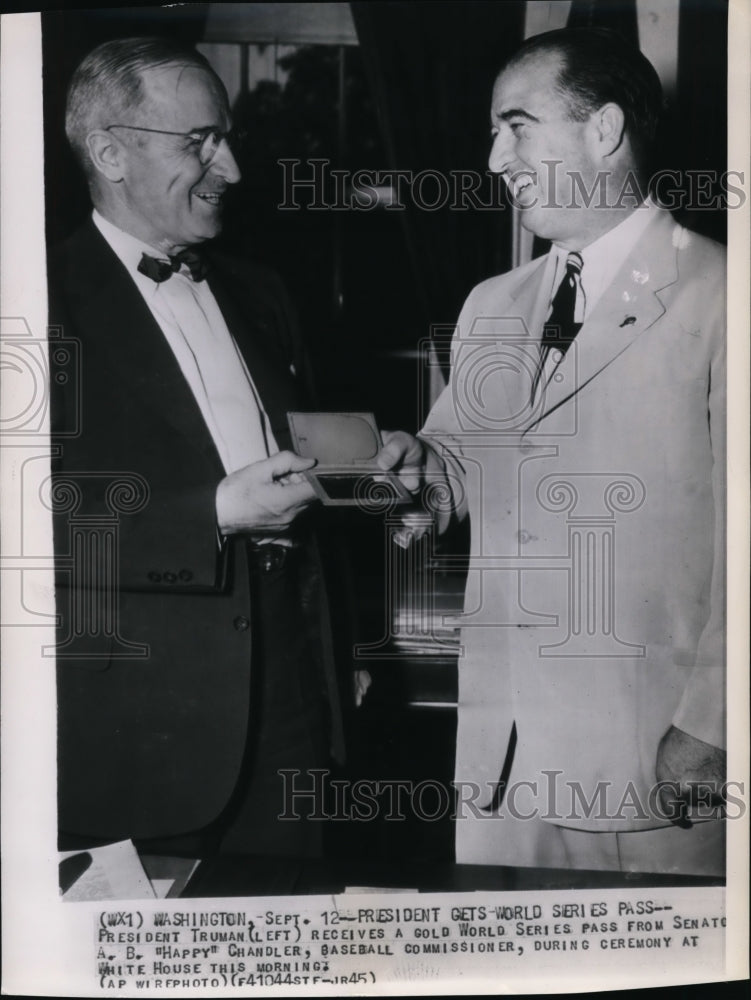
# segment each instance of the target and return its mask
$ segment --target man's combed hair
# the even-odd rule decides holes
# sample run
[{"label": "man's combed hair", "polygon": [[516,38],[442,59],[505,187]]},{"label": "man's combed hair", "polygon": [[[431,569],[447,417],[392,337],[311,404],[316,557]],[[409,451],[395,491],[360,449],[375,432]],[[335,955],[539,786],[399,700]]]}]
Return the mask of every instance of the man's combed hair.
[{"label": "man's combed hair", "polygon": [[663,112],[663,91],[658,74],[647,58],[634,46],[626,42],[619,34],[604,28],[571,28],[547,32],[527,39],[512,57],[507,66],[515,65],[533,55],[558,53],[563,60],[558,80],[558,90],[567,103],[572,120],[585,121],[592,111],[609,102],[617,104],[624,113],[626,130],[637,158],[642,164],[647,160],[653,147],[658,124]]},{"label": "man's combed hair", "polygon": [[153,37],[136,37],[105,42],[88,54],[75,71],[68,88],[65,126],[68,139],[87,175],[91,176],[92,168],[86,142],[88,134],[93,130],[121,122],[128,122],[133,110],[141,104],[144,94],[142,74],[147,69],[169,65],[191,66],[207,71],[219,82],[209,62],[196,50],[170,40]]}]

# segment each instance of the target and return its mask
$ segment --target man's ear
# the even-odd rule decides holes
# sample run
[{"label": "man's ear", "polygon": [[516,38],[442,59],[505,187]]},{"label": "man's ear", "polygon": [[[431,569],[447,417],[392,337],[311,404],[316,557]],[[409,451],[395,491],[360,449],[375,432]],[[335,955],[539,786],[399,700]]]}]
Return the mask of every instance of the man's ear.
[{"label": "man's ear", "polygon": [[591,118],[592,136],[596,151],[600,157],[608,157],[617,151],[623,143],[625,132],[625,116],[620,106],[614,103],[607,103],[598,109]]},{"label": "man's ear", "polygon": [[127,152],[124,146],[109,132],[105,130],[97,130],[87,134],[86,141],[91,161],[95,168],[109,181],[115,183],[119,182],[123,179],[125,160]]}]

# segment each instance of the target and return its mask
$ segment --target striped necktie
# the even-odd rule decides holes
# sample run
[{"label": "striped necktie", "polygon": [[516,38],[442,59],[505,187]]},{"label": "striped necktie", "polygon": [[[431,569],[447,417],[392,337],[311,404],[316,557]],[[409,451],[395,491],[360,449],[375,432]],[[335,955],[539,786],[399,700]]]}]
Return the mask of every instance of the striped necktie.
[{"label": "striped necktie", "polygon": [[543,327],[540,349],[540,357],[533,381],[531,399],[533,403],[550,352],[555,349],[563,356],[583,325],[575,321],[575,309],[583,262],[581,255],[575,251],[570,251],[567,257],[565,273],[553,299],[551,312]]}]

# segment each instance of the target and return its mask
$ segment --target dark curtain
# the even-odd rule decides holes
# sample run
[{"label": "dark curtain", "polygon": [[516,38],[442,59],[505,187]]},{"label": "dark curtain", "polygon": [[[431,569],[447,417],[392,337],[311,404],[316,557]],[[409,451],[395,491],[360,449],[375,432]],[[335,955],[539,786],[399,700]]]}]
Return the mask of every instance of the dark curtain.
[{"label": "dark curtain", "polygon": [[[680,0],[679,12],[678,69],[676,95],[667,97],[664,117],[657,136],[653,165],[655,171],[672,170],[678,175],[681,194],[670,200],[675,217],[690,228],[721,241],[726,240],[726,217],[723,205],[726,193],[723,180],[726,167],[727,123],[727,0]],[[639,40],[635,0],[573,0],[568,26],[598,26],[612,28],[637,45]]]},{"label": "dark curtain", "polygon": [[[726,167],[727,121],[727,0],[680,0],[677,93],[667,100],[664,117],[657,138],[653,165],[655,171],[669,170],[677,173],[681,193],[670,201],[675,217],[690,228],[721,241],[726,240],[726,217],[723,205],[726,193],[723,180]],[[610,27],[638,45],[638,31],[635,0],[573,0],[567,25]]]},{"label": "dark curtain", "polygon": [[[727,78],[728,0],[680,0],[678,84],[674,105],[669,111],[662,161],[665,168],[681,171],[684,178],[683,188],[686,195],[677,216],[687,226],[720,241],[726,241],[726,212],[720,207],[728,195],[724,182],[725,171],[738,165],[727,163]],[[731,205],[737,205],[737,197],[731,193],[728,200]]]},{"label": "dark curtain", "polygon": [[573,0],[567,24],[570,27],[594,27],[607,28],[616,31],[633,44],[638,45],[638,26],[635,0]]},{"label": "dark curtain", "polygon": [[[351,5],[364,60],[392,168],[413,171],[437,171],[451,180],[451,171],[485,172],[490,148],[489,117],[492,86],[501,65],[523,38],[524,3],[520,2],[356,2]],[[483,211],[471,206],[444,204],[429,212],[408,197],[402,217],[424,323],[422,335],[428,334],[430,324],[452,324],[469,290],[481,279],[509,268],[511,212],[506,208]],[[489,177],[485,177],[480,198],[484,205],[494,190]],[[438,200],[438,185],[425,181],[425,198]]]}]

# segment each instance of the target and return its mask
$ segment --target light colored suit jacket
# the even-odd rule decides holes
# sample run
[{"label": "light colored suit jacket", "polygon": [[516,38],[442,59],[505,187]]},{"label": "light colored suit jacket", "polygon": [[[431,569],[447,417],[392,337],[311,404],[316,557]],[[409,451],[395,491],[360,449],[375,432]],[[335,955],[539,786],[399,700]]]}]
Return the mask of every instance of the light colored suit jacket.
[{"label": "light colored suit jacket", "polygon": [[[461,811],[457,837],[458,862],[491,861],[499,829],[480,808],[495,798],[514,722],[519,738],[509,780],[537,782],[537,798],[529,787],[523,808],[562,825],[594,830],[637,830],[666,824],[652,809],[658,740],[672,724],[708,743],[724,747],[724,653],[725,301],[724,253],[721,247],[680,227],[668,213],[659,213],[630,253],[613,283],[594,308],[535,406],[530,405],[530,390],[547,303],[541,292],[544,257],[475,287],[464,306],[454,338],[451,381],[431,412],[421,434],[443,453],[457,511],[471,517],[471,559],[462,624],[456,778],[475,807]],[[548,789],[555,785],[559,799],[551,803]]]}]

